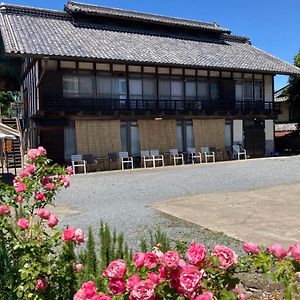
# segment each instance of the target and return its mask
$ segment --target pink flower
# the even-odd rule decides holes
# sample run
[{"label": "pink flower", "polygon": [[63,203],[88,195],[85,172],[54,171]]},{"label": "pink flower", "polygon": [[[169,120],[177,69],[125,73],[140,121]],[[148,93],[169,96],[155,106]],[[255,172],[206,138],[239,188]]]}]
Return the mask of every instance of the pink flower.
[{"label": "pink flower", "polygon": [[247,300],[248,299],[246,295],[247,294],[241,293],[238,294],[238,299],[241,300]]},{"label": "pink flower", "polygon": [[145,254],[141,252],[136,252],[134,256],[133,260],[135,267],[139,269],[140,268],[144,266],[144,258]]},{"label": "pink flower", "polygon": [[68,242],[74,241],[73,240],[75,237],[75,228],[71,227],[68,227],[70,228],[64,230],[62,234],[62,237],[63,241]]},{"label": "pink flower", "polygon": [[35,160],[40,154],[38,150],[39,149],[30,149],[28,152],[28,158],[31,160]]},{"label": "pink flower", "polygon": [[15,184],[15,189],[17,193],[21,193],[25,191],[26,189],[26,184],[22,182],[18,182],[16,183]]},{"label": "pink flower", "polygon": [[186,254],[189,261],[192,265],[200,266],[204,261],[206,257],[206,250],[204,245],[200,244],[198,244],[193,241],[191,244],[191,245]]},{"label": "pink flower", "polygon": [[255,244],[256,243],[244,242],[243,244],[243,248],[245,251],[246,252],[252,254],[258,254],[260,250],[260,249],[259,245]]},{"label": "pink flower", "polygon": [[213,250],[212,255],[218,257],[219,261],[219,267],[224,270],[226,270],[230,267],[237,263],[237,257],[234,251],[231,249],[225,246],[221,245],[216,245]]},{"label": "pink flower", "polygon": [[48,190],[55,190],[56,188],[55,184],[51,182],[45,184],[45,189]]},{"label": "pink flower", "polygon": [[106,277],[117,279],[122,279],[124,276],[126,272],[126,265],[124,261],[125,260],[119,259],[110,263],[103,273],[103,276]]},{"label": "pink flower", "polygon": [[83,232],[82,229],[76,229],[74,233],[74,237],[77,244],[80,244],[84,242],[85,241],[85,237]]},{"label": "pink flower", "polygon": [[27,164],[25,169],[28,173],[32,174],[33,173],[36,171],[36,166],[33,164]]},{"label": "pink flower", "polygon": [[42,278],[43,279],[38,279],[35,286],[35,289],[42,292],[47,288],[48,284],[46,280]]},{"label": "pink flower", "polygon": [[193,292],[200,286],[203,273],[198,270],[197,267],[191,265],[187,265],[181,272],[179,278],[179,282],[180,286],[185,294],[189,294]]},{"label": "pink flower", "polygon": [[73,270],[76,272],[80,272],[81,271],[83,267],[81,263],[74,263],[73,266]]},{"label": "pink flower", "polygon": [[280,260],[284,259],[286,257],[287,253],[287,251],[283,249],[279,243],[275,243],[272,247],[266,249],[266,251],[271,253]]},{"label": "pink flower", "polygon": [[94,296],[90,299],[93,300],[111,300],[110,296],[109,296],[105,294],[99,294]]},{"label": "pink flower", "polygon": [[138,274],[135,274],[127,280],[127,287],[128,285],[129,290],[132,290],[137,283],[141,281],[140,278]]},{"label": "pink flower", "polygon": [[46,199],[45,195],[43,193],[37,192],[36,191],[35,198],[40,201],[45,201]]},{"label": "pink flower", "polygon": [[23,171],[19,173],[19,176],[22,177],[28,177],[30,175],[28,171]]},{"label": "pink flower", "polygon": [[9,215],[10,213],[10,207],[6,204],[2,204],[4,205],[0,205],[0,215],[4,216],[5,215]]},{"label": "pink flower", "polygon": [[167,251],[163,256],[161,260],[162,264],[165,266],[173,269],[177,267],[179,263],[180,257],[180,255],[175,251],[169,250],[171,251]]},{"label": "pink flower", "polygon": [[73,170],[72,166],[67,166],[67,171],[68,175],[72,175],[74,173]]},{"label": "pink flower", "polygon": [[25,230],[29,228],[30,226],[30,225],[27,219],[23,218],[20,218],[17,223],[18,226],[23,230]]},{"label": "pink flower", "polygon": [[124,280],[122,279],[116,279],[110,278],[109,281],[109,286],[110,292],[114,295],[119,295],[123,294],[126,290],[126,286]]},{"label": "pink flower", "polygon": [[40,146],[37,148],[37,150],[39,154],[39,155],[46,156],[47,154],[47,153],[44,147]]},{"label": "pink flower", "polygon": [[161,265],[160,267],[159,265],[158,271],[158,275],[160,279],[160,280],[168,278],[167,277],[167,267]]},{"label": "pink flower", "polygon": [[49,176],[45,176],[45,177],[41,179],[41,184],[45,186],[48,182],[49,184]]},{"label": "pink flower", "polygon": [[23,203],[24,200],[22,196],[18,195],[17,198],[17,202],[19,203]]},{"label": "pink flower", "polygon": [[295,244],[290,246],[288,251],[288,255],[294,259],[295,260],[299,262],[300,262],[300,244]]},{"label": "pink flower", "polygon": [[61,184],[66,188],[70,186],[70,180],[69,176],[60,176]]},{"label": "pink flower", "polygon": [[37,214],[38,216],[43,219],[48,220],[50,216],[50,213],[47,209],[43,208],[41,209],[37,212]]},{"label": "pink flower", "polygon": [[160,283],[160,278],[161,280],[160,276],[153,272],[151,272],[147,274],[147,276],[149,280],[150,281],[156,285]]},{"label": "pink flower", "polygon": [[145,252],[144,259],[144,266],[150,269],[151,269],[155,268],[158,262],[158,257],[154,254],[156,253],[151,252],[147,252],[146,254]]},{"label": "pink flower", "polygon": [[129,298],[131,300],[155,300],[156,296],[153,283],[144,280],[137,283],[131,292]]},{"label": "pink flower", "polygon": [[96,295],[96,291],[97,291],[95,284],[93,281],[89,281],[87,282],[82,284],[81,288],[83,291],[85,297],[89,299],[90,298]]},{"label": "pink flower", "polygon": [[54,215],[50,215],[48,219],[48,225],[50,228],[54,227],[58,224],[58,220],[56,215],[52,214]]},{"label": "pink flower", "polygon": [[204,292],[200,295],[195,298],[195,300],[213,300],[213,294],[210,292],[206,291]]}]

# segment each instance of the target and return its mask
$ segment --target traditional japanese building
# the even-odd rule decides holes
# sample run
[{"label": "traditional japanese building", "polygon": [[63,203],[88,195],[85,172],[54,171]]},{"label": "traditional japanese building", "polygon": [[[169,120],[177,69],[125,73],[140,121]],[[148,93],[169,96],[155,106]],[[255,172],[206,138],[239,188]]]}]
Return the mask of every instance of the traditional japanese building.
[{"label": "traditional japanese building", "polygon": [[[13,64],[22,66],[18,77],[24,103],[24,130],[29,148],[41,144],[48,149],[49,156],[60,162],[70,159],[71,154],[77,153],[104,156],[111,152],[127,151],[134,156],[139,156],[140,150],[157,149],[163,153],[174,147],[184,152],[188,147],[208,146],[223,150],[235,143],[243,144],[250,156],[263,156],[274,150],[274,120],[279,112],[274,102],[274,74],[300,75],[300,69],[252,46],[249,38],[231,34],[230,30],[215,24],[149,14],[85,4],[69,1],[61,11],[2,4],[0,12],[1,46],[2,66],[7,61]],[[4,74],[0,87],[8,86],[8,71]]]}]

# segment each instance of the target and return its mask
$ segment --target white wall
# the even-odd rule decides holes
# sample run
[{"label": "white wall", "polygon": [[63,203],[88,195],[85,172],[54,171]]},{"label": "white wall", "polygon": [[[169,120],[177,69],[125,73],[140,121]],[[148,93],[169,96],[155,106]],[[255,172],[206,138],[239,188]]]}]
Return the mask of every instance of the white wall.
[{"label": "white wall", "polygon": [[265,147],[266,155],[270,155],[274,150],[274,120],[265,120]]},{"label": "white wall", "polygon": [[273,100],[273,76],[271,75],[265,75],[264,78],[264,86],[265,102],[272,102]]}]

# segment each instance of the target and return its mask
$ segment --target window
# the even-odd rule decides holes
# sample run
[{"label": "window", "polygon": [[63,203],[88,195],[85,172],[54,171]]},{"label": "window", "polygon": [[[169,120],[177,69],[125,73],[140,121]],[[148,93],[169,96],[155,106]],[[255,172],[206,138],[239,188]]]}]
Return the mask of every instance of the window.
[{"label": "window", "polygon": [[142,79],[138,78],[130,78],[129,81],[129,91],[130,107],[133,108],[142,108],[143,89],[142,88]]},{"label": "window", "polygon": [[197,90],[196,87],[196,82],[194,81],[186,81],[185,84],[186,100],[196,100],[196,95],[197,97],[196,90]]},{"label": "window", "polygon": [[211,100],[214,101],[215,101],[219,100],[220,96],[220,94],[219,81],[217,80],[211,80],[210,87],[210,92]]},{"label": "window", "polygon": [[70,160],[72,155],[77,153],[76,136],[75,126],[74,122],[70,122],[70,124],[64,128],[64,154],[65,160]]},{"label": "window", "polygon": [[120,130],[121,138],[121,151],[126,151],[131,155],[136,156],[140,155],[140,140],[138,124],[137,122],[123,122],[122,121]]},{"label": "window", "polygon": [[187,147],[188,148],[194,147],[194,137],[193,126],[192,121],[188,120],[186,121],[177,121],[176,125],[177,133],[177,147],[179,151],[184,152],[182,151],[187,151]]},{"label": "window", "polygon": [[237,81],[236,84],[236,100],[241,101],[253,101],[253,81]]},{"label": "window", "polygon": [[63,93],[64,97],[69,97],[92,98],[94,95],[94,77],[90,75],[64,75],[63,78]]},{"label": "window", "polygon": [[197,83],[197,96],[198,100],[203,101],[208,101],[209,99],[209,87],[208,80],[204,79],[203,80],[199,80]]},{"label": "window", "polygon": [[262,81],[255,81],[254,84],[254,88],[255,100],[258,101],[263,101],[263,85]]},{"label": "window", "polygon": [[231,148],[232,144],[232,123],[229,121],[225,123],[225,145],[227,148]]},{"label": "window", "polygon": [[172,100],[167,102],[163,101],[160,101],[160,107],[163,108],[175,109],[179,109],[183,108],[183,102],[179,100],[183,100],[184,96],[183,89],[183,81],[178,79],[160,78],[159,81],[159,100]]}]

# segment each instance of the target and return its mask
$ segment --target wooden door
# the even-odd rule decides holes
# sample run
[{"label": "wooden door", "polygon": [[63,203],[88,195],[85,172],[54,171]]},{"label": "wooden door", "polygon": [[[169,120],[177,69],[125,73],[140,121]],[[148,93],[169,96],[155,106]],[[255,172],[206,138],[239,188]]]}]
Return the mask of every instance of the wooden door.
[{"label": "wooden door", "polygon": [[244,147],[247,151],[247,154],[251,157],[261,157],[265,155],[265,137],[264,126],[259,124],[255,124],[253,125],[244,127]]},{"label": "wooden door", "polygon": [[65,163],[64,162],[64,128],[62,127],[51,127],[47,128],[41,128],[40,131],[40,143],[47,151],[47,156],[55,162],[61,164]]}]

